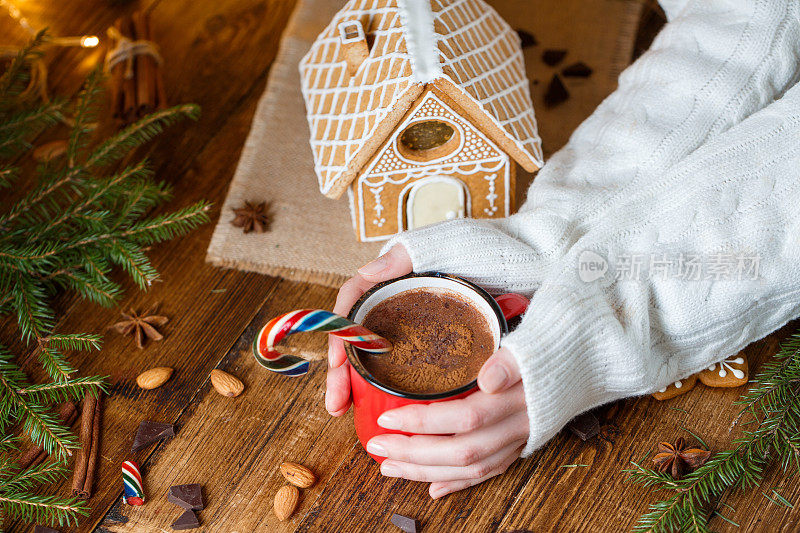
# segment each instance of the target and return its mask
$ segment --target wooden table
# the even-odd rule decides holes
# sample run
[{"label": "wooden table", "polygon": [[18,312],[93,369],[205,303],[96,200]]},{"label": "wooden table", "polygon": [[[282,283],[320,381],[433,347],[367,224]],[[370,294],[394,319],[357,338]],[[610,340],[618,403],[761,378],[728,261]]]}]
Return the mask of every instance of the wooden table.
[{"label": "wooden table", "polygon": [[[171,322],[164,328],[165,340],[138,350],[131,339],[108,333],[101,353],[74,353],[71,358],[84,375],[109,374],[112,390],[104,416],[101,464],[90,515],[68,531],[165,532],[180,512],[164,498],[169,485],[195,482],[203,484],[208,507],[199,513],[203,531],[235,532],[274,531],[396,531],[388,521],[393,511],[421,519],[426,531],[507,531],[520,528],[536,531],[629,530],[653,498],[638,486],[627,483],[622,470],[654,449],[656,442],[695,432],[717,450],[725,448],[737,434],[728,429],[735,412],[732,402],[742,391],[698,388],[665,404],[648,397],[623,401],[601,410],[602,434],[586,444],[564,431],[530,458],[516,462],[506,473],[482,485],[435,501],[429,499],[426,484],[384,478],[356,442],[350,416],[333,420],[323,408],[325,367],[318,363],[305,379],[282,379],[257,367],[248,347],[259,326],[270,316],[298,307],[332,307],[336,291],[328,288],[211,267],[203,262],[213,225],[209,224],[184,238],[152,249],[152,257],[164,280],[145,294],[128,285],[119,307],[144,308],[157,301]],[[175,196],[169,207],[182,206],[203,198],[221,205],[284,26],[293,6],[293,0],[146,0],[142,4],[152,11],[154,31],[166,61],[166,84],[170,102],[198,102],[204,110],[198,125],[179,125],[148,149],[159,178],[173,184]],[[134,5],[106,0],[26,0],[23,7],[33,22],[60,35],[99,33]],[[797,531],[800,511],[778,506],[761,496],[761,490],[730,497],[726,517],[741,524],[740,531]],[[285,459],[305,463],[319,475],[319,483],[302,492],[299,510],[289,521],[280,524],[272,514],[273,495],[284,482],[276,467]],[[102,57],[102,51],[59,50],[49,54],[51,88],[64,96],[75,92],[88,69]],[[59,330],[101,332],[116,320],[119,309],[103,309],[68,297],[59,301]],[[120,463],[133,458],[143,465],[148,503],[139,509],[121,505]],[[178,426],[177,436],[140,452],[129,452],[136,426],[144,419],[173,422]],[[242,377],[247,389],[238,399],[223,398],[213,390],[207,376],[216,367]],[[166,385],[151,392],[136,388],[134,376],[152,366],[173,366],[177,371]],[[794,328],[790,326],[745,350],[753,371],[775,351],[779,340]],[[764,483],[767,492],[776,486],[789,501],[800,501],[800,484],[773,472]],[[26,36],[12,20],[0,12],[0,35],[19,44]],[[17,353],[29,354],[7,322],[0,335]],[[23,355],[24,367],[34,378],[41,375],[28,355]],[[717,517],[712,526],[725,532],[738,530]],[[31,525],[11,524],[11,531],[30,531]],[[66,481],[55,490],[68,490]]]}]

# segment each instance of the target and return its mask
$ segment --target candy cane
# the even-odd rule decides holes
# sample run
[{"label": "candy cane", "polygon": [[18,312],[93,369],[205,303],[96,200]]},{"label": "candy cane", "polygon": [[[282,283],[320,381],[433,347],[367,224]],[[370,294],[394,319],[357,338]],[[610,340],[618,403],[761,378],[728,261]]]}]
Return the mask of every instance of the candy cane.
[{"label": "candy cane", "polygon": [[391,349],[391,342],[342,316],[323,310],[303,309],[289,312],[272,319],[260,330],[253,343],[253,352],[259,364],[272,371],[287,376],[299,376],[308,372],[309,362],[299,357],[280,353],[274,346],[287,336],[299,332],[318,331],[327,332],[340,338],[355,347],[370,353],[388,353]]},{"label": "candy cane", "polygon": [[143,484],[141,474],[137,463],[133,461],[125,461],[122,466],[122,474],[124,489],[123,502],[129,505],[140,506],[144,504],[145,500],[143,489]]}]

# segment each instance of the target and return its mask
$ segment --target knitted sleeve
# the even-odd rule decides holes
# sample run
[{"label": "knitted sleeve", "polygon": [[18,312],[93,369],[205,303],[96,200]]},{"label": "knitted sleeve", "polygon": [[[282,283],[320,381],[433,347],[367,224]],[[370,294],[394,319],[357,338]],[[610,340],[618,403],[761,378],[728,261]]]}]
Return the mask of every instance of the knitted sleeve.
[{"label": "knitted sleeve", "polygon": [[618,206],[626,201],[630,191],[644,189],[658,176],[705,143],[782,94],[797,75],[798,45],[798,3],[792,0],[739,2],[705,0],[688,5],[658,36],[651,49],[621,75],[618,87],[574,133],[568,144],[548,161],[529,189],[527,200],[516,216],[497,220],[457,220],[401,234],[388,242],[384,251],[399,241],[409,250],[416,271],[441,270],[467,277],[490,289],[528,293],[536,289],[556,263],[599,220],[618,217]]},{"label": "knitted sleeve", "polygon": [[[552,157],[538,175],[519,214],[498,221],[457,220],[401,234],[386,245],[404,244],[417,271],[439,270],[461,275],[494,290],[535,293],[521,325],[502,342],[516,357],[522,373],[531,430],[525,455],[544,443],[575,414],[616,398],[653,392],[735,352],[798,315],[800,296],[799,250],[800,218],[795,214],[800,186],[799,129],[800,89],[790,89],[799,77],[800,3],[793,1],[714,2],[690,2],[667,25],[648,52],[621,75],[619,88],[575,132],[566,147]],[[704,267],[700,280],[680,273],[683,264],[699,260]],[[649,266],[672,265],[657,277]]]},{"label": "knitted sleeve", "polygon": [[800,171],[800,86],[795,86],[779,100],[708,143],[663,174],[649,191],[633,194],[630,202],[618,209],[623,224],[610,219],[598,224],[572,247],[534,295],[521,325],[502,342],[515,356],[522,372],[531,431],[525,454],[542,445],[568,421],[582,411],[619,398],[654,392],[733,354],[800,315]]}]

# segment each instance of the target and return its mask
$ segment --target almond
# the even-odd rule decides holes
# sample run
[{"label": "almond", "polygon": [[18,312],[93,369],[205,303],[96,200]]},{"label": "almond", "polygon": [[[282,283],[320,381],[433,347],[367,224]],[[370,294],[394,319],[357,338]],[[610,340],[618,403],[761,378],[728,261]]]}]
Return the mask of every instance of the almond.
[{"label": "almond", "polygon": [[276,516],[280,521],[284,521],[292,515],[296,508],[299,500],[299,492],[298,488],[292,485],[284,485],[276,494],[274,500],[274,512]]},{"label": "almond", "polygon": [[139,387],[146,390],[154,389],[162,385],[169,380],[173,372],[173,369],[169,367],[154,367],[140,374],[136,379],[136,381]]},{"label": "almond", "polygon": [[306,488],[310,487],[315,483],[316,479],[312,471],[304,465],[292,462],[285,462],[280,465],[280,470],[285,479],[290,483],[300,488]]},{"label": "almond", "polygon": [[226,372],[217,369],[211,370],[210,379],[213,386],[217,392],[224,396],[231,397],[235,397],[242,393],[244,389],[244,384],[236,377]]}]

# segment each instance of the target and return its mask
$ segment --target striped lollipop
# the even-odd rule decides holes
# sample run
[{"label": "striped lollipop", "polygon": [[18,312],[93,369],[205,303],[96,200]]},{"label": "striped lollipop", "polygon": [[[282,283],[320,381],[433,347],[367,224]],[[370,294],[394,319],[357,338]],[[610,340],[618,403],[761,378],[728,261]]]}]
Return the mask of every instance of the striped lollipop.
[{"label": "striped lollipop", "polygon": [[123,502],[129,505],[140,506],[144,504],[145,500],[143,489],[143,484],[141,474],[137,463],[133,461],[125,461],[122,466],[122,474],[124,489]]},{"label": "striped lollipop", "polygon": [[287,336],[298,332],[319,331],[326,332],[336,336],[355,347],[370,353],[388,353],[391,349],[391,344],[388,340],[341,316],[325,310],[303,309],[289,312],[272,319],[260,331],[253,342],[253,352],[259,364],[272,371],[287,376],[298,376],[308,372],[309,362],[299,357],[280,353],[274,346]]}]

